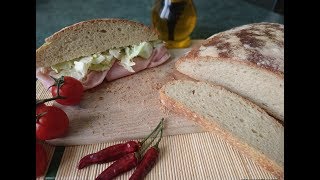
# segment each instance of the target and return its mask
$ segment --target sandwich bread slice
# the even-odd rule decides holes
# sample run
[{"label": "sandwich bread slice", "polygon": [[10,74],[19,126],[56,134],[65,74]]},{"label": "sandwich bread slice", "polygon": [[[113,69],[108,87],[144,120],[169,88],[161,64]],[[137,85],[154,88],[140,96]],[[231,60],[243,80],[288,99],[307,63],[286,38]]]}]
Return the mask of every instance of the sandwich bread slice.
[{"label": "sandwich bread slice", "polygon": [[193,120],[207,130],[215,133],[239,150],[241,152],[254,160],[267,170],[274,174],[278,179],[283,179],[284,155],[284,129],[282,125],[258,106],[238,95],[225,89],[221,86],[214,85],[206,82],[196,82],[185,80],[178,80],[167,83],[160,90],[160,97],[161,101],[168,109],[186,116]]},{"label": "sandwich bread slice", "polygon": [[81,81],[85,90],[95,87],[105,80],[110,81],[133,74],[144,69],[155,67],[167,61],[171,57],[162,41],[158,40],[158,35],[155,30],[140,23],[123,19],[95,19],[77,23],[64,28],[45,39],[45,43],[36,50],[36,62],[37,70],[36,75],[39,80],[47,87],[53,84],[53,80],[50,76],[57,78],[63,76],[71,76]]},{"label": "sandwich bread slice", "polygon": [[226,31],[215,34],[204,41],[201,46],[195,48],[185,55],[180,58],[176,63],[176,67],[178,71],[194,79],[209,82],[223,86],[229,90],[238,94],[250,100],[261,107],[274,117],[284,122],[284,27],[282,24],[262,22],[264,23],[255,23],[236,27]]}]

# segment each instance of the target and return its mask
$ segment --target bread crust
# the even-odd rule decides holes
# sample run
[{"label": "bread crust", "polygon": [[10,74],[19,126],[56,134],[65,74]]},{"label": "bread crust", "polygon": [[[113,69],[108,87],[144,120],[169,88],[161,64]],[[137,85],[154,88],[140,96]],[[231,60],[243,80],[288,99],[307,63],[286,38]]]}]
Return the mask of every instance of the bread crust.
[{"label": "bread crust", "polygon": [[[209,61],[213,59],[220,60],[229,60],[229,62],[239,63],[240,64],[245,65],[277,75],[283,79],[283,68],[284,64],[283,59],[283,55],[279,52],[270,55],[276,57],[251,57],[256,54],[249,53],[254,50],[260,52],[264,48],[268,49],[275,48],[279,49],[284,47],[284,41],[283,37],[284,31],[284,25],[276,23],[260,22],[262,23],[256,23],[239,26],[226,31],[221,32],[213,35],[205,40],[201,45],[194,48],[188,53],[177,60],[176,67],[183,61],[191,60],[196,61],[200,58],[205,59]],[[200,54],[204,49],[209,47],[215,47],[216,52],[211,52],[207,54],[202,55]],[[238,55],[234,53],[237,50],[242,50],[241,58],[240,60]],[[269,46],[265,45],[270,42]],[[282,57],[279,60],[278,57]],[[271,60],[272,58],[276,58],[275,59]]]},{"label": "bread crust", "polygon": [[[264,68],[256,65],[256,64],[249,61],[241,61],[236,59],[228,58],[215,58],[208,56],[204,56],[206,57],[201,57],[201,60],[203,60],[209,62],[215,60],[220,61],[224,61],[233,64],[247,66],[251,67],[257,70],[265,72],[274,76],[278,79],[283,81],[284,79],[284,73],[275,70],[269,69]],[[179,72],[184,73],[179,70],[179,67],[182,63],[190,61],[199,61],[199,59],[200,57],[196,56],[194,51],[193,48],[190,52],[183,56],[179,58],[179,60],[175,62],[175,67]],[[190,77],[190,75],[186,74],[186,75]]]},{"label": "bread crust", "polygon": [[158,36],[158,34],[156,30],[145,25],[141,23],[124,19],[110,18],[106,18],[102,19],[95,19],[84,21],[79,22],[69,26],[65,27],[62,29],[56,32],[52,35],[46,38],[45,41],[45,42],[49,42],[54,41],[60,38],[64,33],[72,31],[78,29],[82,29],[80,28],[87,26],[88,24],[101,23],[99,22],[106,23],[125,23],[133,25],[137,25],[144,29],[146,30],[144,31],[153,31],[154,35]]},{"label": "bread crust", "polygon": [[[263,23],[256,23],[240,26],[215,34],[208,38],[198,46],[193,48],[187,53],[179,58],[175,64],[176,68],[179,72],[184,73],[183,63],[192,63],[196,64],[198,61],[205,62],[212,62],[216,61],[225,62],[240,67],[245,67],[253,69],[258,72],[259,71],[270,77],[274,77],[281,85],[284,81],[284,59],[283,55],[284,39],[284,28],[283,24],[262,22]],[[269,106],[262,106],[274,117],[275,117],[281,121],[284,121],[283,109],[273,109],[272,102],[264,102]],[[195,73],[189,72],[185,72],[186,75],[192,78],[197,78],[199,81],[199,77],[195,77]],[[254,99],[251,94],[246,94],[246,92],[242,92],[245,97]],[[237,92],[234,88],[229,90]],[[246,88],[241,90],[246,91]],[[283,103],[283,99],[282,101],[278,103]],[[225,88],[231,88],[230,86]]]},{"label": "bread crust", "polygon": [[[222,138],[227,142],[236,148],[241,152],[251,158],[255,161],[262,167],[273,174],[275,176],[280,179],[284,179],[284,173],[283,168],[263,154],[254,148],[234,136],[229,132],[220,127],[218,124],[213,121],[209,122],[205,117],[194,112],[190,109],[184,106],[183,104],[178,102],[166,95],[165,90],[166,86],[175,82],[173,80],[165,85],[160,89],[160,99],[162,104],[169,109],[176,113],[181,114],[189,118],[197,123],[207,130],[215,133]],[[228,92],[233,94],[239,97],[249,105],[253,108],[268,116],[270,116],[258,106],[254,104],[248,100],[232,92],[228,91]],[[206,83],[213,87],[217,87],[222,90],[227,91],[221,86]],[[275,120],[273,121],[279,126],[283,126]],[[195,83],[201,83],[200,81]]]}]

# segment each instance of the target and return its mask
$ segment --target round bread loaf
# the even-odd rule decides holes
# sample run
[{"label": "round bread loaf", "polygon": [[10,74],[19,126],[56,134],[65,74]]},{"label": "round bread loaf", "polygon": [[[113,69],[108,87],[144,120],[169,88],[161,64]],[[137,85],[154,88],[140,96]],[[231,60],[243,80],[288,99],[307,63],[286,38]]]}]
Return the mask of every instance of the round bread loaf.
[{"label": "round bread loaf", "polygon": [[177,61],[176,66],[177,70],[197,80],[206,81],[223,86],[229,90],[238,94],[252,101],[267,111],[271,115],[280,120],[284,121],[284,27],[282,24],[262,22],[264,23],[257,23],[240,26],[223,32],[218,33],[210,37],[199,46],[193,49],[188,53]]}]

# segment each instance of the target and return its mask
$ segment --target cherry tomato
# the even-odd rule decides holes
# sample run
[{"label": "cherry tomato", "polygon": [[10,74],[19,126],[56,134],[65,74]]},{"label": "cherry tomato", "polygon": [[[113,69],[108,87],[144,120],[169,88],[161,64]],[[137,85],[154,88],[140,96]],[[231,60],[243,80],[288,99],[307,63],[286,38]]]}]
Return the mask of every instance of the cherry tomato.
[{"label": "cherry tomato", "polygon": [[[36,105],[36,115],[41,114],[39,113],[43,111],[43,108],[48,107],[43,103]],[[36,139],[38,140],[37,136]]]},{"label": "cherry tomato", "polygon": [[[60,96],[67,97],[64,99],[60,99],[54,100],[60,104],[65,105],[74,105],[79,104],[83,95],[83,86],[81,83],[81,82],[74,78],[73,77],[65,76],[64,79],[63,83],[60,87],[60,88],[59,92]],[[58,87],[57,85],[53,85],[51,89],[52,96],[55,97],[57,96],[57,91]]]},{"label": "cherry tomato", "polygon": [[37,113],[36,128],[36,138],[40,140],[48,140],[57,138],[62,137],[66,134],[69,126],[69,119],[67,115],[64,111],[57,107],[53,106],[40,106],[37,110],[36,115]]},{"label": "cherry tomato", "polygon": [[37,142],[36,143],[36,177],[43,176],[46,170],[48,162],[48,158],[45,150],[42,144],[41,144]]},{"label": "cherry tomato", "polygon": [[43,103],[36,105],[36,114],[40,114],[37,112],[40,112],[42,108],[45,108],[47,106]]}]

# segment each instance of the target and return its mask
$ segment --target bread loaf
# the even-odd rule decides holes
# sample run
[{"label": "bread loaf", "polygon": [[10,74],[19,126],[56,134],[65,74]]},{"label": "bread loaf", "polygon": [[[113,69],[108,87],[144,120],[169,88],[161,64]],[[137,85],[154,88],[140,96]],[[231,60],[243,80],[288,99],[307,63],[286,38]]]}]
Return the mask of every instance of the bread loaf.
[{"label": "bread loaf", "polygon": [[179,80],[170,82],[162,87],[160,94],[161,102],[168,108],[178,113],[182,114],[199,123],[202,127],[219,135],[232,145],[239,149],[243,153],[249,156],[267,170],[274,174],[278,178],[283,178],[284,152],[284,131],[283,126],[272,117],[268,115],[265,111],[256,105],[238,95],[227,90],[225,88],[204,82],[196,82],[184,80],[184,81]]},{"label": "bread loaf", "polygon": [[229,90],[247,98],[264,109],[270,114],[280,120],[284,121],[284,30],[284,25],[273,23],[255,23],[237,27],[214,35],[205,40],[202,45],[193,49],[188,53],[177,61],[176,66],[177,70],[197,80],[206,81],[223,86]]}]

